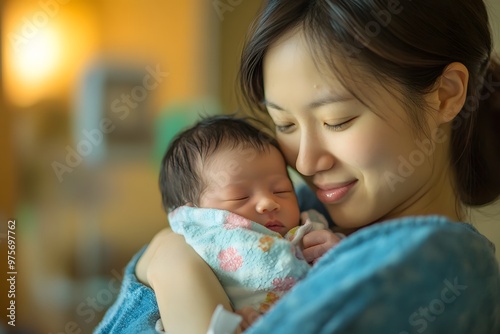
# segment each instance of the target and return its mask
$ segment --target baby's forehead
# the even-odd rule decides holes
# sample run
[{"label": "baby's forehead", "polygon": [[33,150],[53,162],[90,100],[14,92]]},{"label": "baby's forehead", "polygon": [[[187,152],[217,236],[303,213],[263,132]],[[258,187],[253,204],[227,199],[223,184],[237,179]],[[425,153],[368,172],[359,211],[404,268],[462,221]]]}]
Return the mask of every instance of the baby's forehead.
[{"label": "baby's forehead", "polygon": [[253,144],[231,143],[226,143],[218,146],[213,149],[211,153],[206,156],[204,160],[203,165],[208,166],[221,162],[223,163],[229,160],[239,160],[244,161],[247,163],[251,163],[255,162],[255,157],[258,157],[266,155],[270,155],[271,152],[275,150],[281,155],[276,147],[270,144],[264,143],[260,146]]},{"label": "baby's forehead", "polygon": [[[265,146],[259,147],[239,145],[230,147],[219,147],[202,163],[200,172],[207,186],[215,180],[225,180],[225,184],[243,182],[246,178],[251,180],[257,177],[267,177],[274,174],[277,178],[282,177],[289,178],[286,168],[286,164],[284,158],[279,150],[272,145],[266,144]],[[270,165],[269,169],[263,165]]]}]

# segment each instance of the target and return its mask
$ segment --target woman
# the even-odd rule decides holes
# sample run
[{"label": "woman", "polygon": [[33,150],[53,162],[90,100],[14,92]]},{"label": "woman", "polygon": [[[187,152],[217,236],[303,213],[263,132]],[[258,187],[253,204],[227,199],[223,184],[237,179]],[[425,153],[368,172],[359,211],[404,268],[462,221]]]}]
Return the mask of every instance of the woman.
[{"label": "woman", "polygon": [[[249,106],[269,114],[276,127],[276,136],[289,164],[303,176],[336,225],[350,236],[326,254],[321,241],[311,233],[304,241],[304,247],[323,256],[307,277],[250,328],[247,333],[497,333],[500,329],[500,276],[492,245],[467,223],[467,206],[487,204],[495,200],[500,192],[498,135],[493,130],[500,122],[500,67],[491,58],[492,47],[486,9],[482,0],[371,1],[367,0],[275,0],[266,2],[256,21],[242,55],[240,78],[243,96]],[[189,319],[189,310],[195,307],[214,309],[219,302],[230,309],[227,299],[213,274],[178,235],[163,231],[130,264],[121,295],[101,325],[103,333],[121,328],[150,329],[158,312],[152,292],[139,282],[155,287],[155,278],[171,276],[171,288],[157,291],[171,298],[172,304],[162,312],[170,315],[170,319],[163,319],[168,331],[174,333],[202,332],[210,319]],[[183,298],[187,293],[199,296],[196,302]],[[302,195],[302,200],[317,203],[316,199]],[[307,209],[312,204],[303,202],[302,209]],[[134,319],[126,318],[126,312],[132,312]],[[123,300],[133,293],[136,297],[128,301]]]}]

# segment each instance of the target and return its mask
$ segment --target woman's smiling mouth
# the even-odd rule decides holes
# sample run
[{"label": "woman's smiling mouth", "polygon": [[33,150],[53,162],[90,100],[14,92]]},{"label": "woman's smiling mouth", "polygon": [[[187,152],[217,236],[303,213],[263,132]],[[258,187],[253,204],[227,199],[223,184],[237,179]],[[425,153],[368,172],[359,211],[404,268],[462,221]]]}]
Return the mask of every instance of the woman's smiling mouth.
[{"label": "woman's smiling mouth", "polygon": [[336,203],[342,199],[348,194],[352,187],[356,184],[358,180],[352,180],[354,181],[349,181],[342,184],[335,184],[315,185],[319,188],[316,191],[316,195],[321,202],[328,204]]}]

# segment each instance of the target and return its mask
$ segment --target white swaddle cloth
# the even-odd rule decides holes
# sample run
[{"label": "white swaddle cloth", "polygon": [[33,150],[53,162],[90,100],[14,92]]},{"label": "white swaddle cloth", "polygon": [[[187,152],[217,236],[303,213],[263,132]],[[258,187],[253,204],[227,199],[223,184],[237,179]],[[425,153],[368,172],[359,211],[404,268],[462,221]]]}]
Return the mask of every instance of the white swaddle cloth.
[{"label": "white swaddle cloth", "polygon": [[[325,218],[315,210],[301,212],[301,225],[292,228],[284,237],[279,234],[261,225],[228,211],[222,210],[182,206],[169,213],[169,223],[173,231],[184,236],[186,241],[205,261],[211,268],[221,283],[235,310],[249,306],[262,313],[266,312],[277,300],[307,274],[310,266],[303,258],[301,250],[301,241],[304,235],[314,230],[328,229],[328,224]],[[232,333],[239,323],[240,316],[226,311],[220,305],[214,313],[208,333]],[[156,326],[157,331],[163,332],[163,325],[160,318]]]},{"label": "white swaddle cloth", "polygon": [[173,231],[183,235],[185,239],[206,262],[212,269],[218,278],[226,292],[234,308],[239,309],[245,306],[250,306],[260,312],[265,312],[287,291],[306,275],[310,266],[303,258],[300,249],[300,241],[304,234],[314,229],[327,229],[327,223],[322,215],[312,210],[301,214],[303,224],[290,230],[284,238],[278,233],[229,211],[184,206],[176,209],[169,214],[169,222]]}]

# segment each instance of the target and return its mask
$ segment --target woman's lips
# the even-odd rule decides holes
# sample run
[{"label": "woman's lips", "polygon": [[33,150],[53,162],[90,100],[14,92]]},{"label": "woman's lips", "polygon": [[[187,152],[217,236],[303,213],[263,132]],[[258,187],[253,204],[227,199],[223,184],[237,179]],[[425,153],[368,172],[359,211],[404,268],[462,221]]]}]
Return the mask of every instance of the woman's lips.
[{"label": "woman's lips", "polygon": [[329,185],[319,186],[316,192],[318,198],[321,202],[331,204],[339,201],[346,196],[349,191],[357,182],[357,180],[347,182],[343,185]]}]

